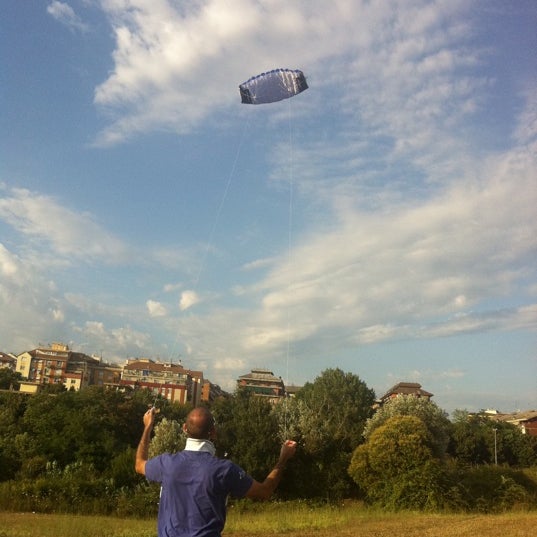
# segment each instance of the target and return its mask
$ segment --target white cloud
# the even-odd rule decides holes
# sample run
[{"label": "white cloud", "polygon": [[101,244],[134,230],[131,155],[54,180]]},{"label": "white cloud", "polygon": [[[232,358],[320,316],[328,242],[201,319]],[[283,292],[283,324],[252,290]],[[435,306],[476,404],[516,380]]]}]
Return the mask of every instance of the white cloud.
[{"label": "white cloud", "polygon": [[0,309],[5,313],[0,324],[0,341],[10,345],[9,351],[17,353],[34,347],[38,341],[47,341],[50,336],[51,328],[51,322],[58,328],[64,321],[62,310],[58,303],[56,286],[44,276],[39,263],[35,264],[33,259],[22,257],[8,250],[5,245],[0,243]]},{"label": "white cloud", "polygon": [[194,305],[200,302],[200,298],[196,292],[192,290],[186,290],[181,293],[180,302],[179,300],[180,311],[184,311],[188,309]]},{"label": "white cloud", "polygon": [[186,340],[199,338],[194,333],[202,327],[207,339],[202,347],[225,348],[230,355],[281,356],[288,344],[314,341],[319,353],[324,346],[327,352],[390,340],[438,337],[493,330],[531,329],[536,326],[535,307],[530,304],[511,309],[491,305],[491,300],[501,302],[514,293],[530,297],[536,275],[533,261],[537,245],[537,223],[534,216],[537,199],[534,179],[537,175],[536,153],[529,148],[515,148],[510,152],[489,158],[474,166],[475,177],[464,176],[440,189],[433,189],[431,198],[386,203],[380,212],[368,212],[349,204],[339,207],[339,223],[326,230],[316,228],[309,236],[301,237],[291,253],[285,252],[267,275],[255,285],[242,288],[242,299],[256,301],[257,308],[242,311],[232,310],[185,322],[181,331]]},{"label": "white cloud", "polygon": [[[461,2],[432,6],[424,0],[396,2],[397,8],[381,2],[326,2],[315,0],[302,4],[283,1],[214,0],[186,7],[167,0],[132,0],[127,9],[124,4],[102,0],[101,4],[115,31],[114,72],[95,90],[95,104],[117,112],[114,122],[99,135],[98,144],[114,144],[144,131],[164,127],[180,133],[186,132],[213,112],[222,111],[238,100],[238,84],[255,74],[280,66],[305,69],[319,89],[344,84],[337,93],[329,91],[333,100],[338,94],[348,100],[348,84],[360,81],[365,72],[375,88],[360,86],[365,105],[367,98],[384,108],[392,109],[390,95],[396,83],[398,92],[413,80],[404,92],[414,96],[424,81],[430,80],[415,107],[438,115],[441,111],[437,106],[439,98],[461,96],[461,87],[445,85],[444,95],[438,95],[439,75],[476,60],[460,49],[450,50],[446,47],[464,38],[463,30],[454,23],[448,24],[453,15],[464,10]],[[338,71],[338,55],[356,57],[354,79],[347,66],[343,73]],[[361,106],[370,121],[377,116],[379,106]],[[464,99],[470,99],[471,86],[464,90]],[[428,88],[434,88],[438,94],[427,93]]]},{"label": "white cloud", "polygon": [[33,249],[49,256],[49,261],[53,262],[54,256],[61,256],[65,261],[72,257],[91,261],[98,260],[104,263],[115,263],[126,259],[127,249],[121,241],[107,232],[96,222],[90,214],[76,212],[65,206],[54,198],[24,189],[15,188],[10,191],[10,195],[0,197],[0,218],[30,240],[35,239],[32,245]]},{"label": "white cloud", "polygon": [[174,292],[180,290],[183,286],[183,284],[179,283],[174,283],[172,284],[165,284],[163,290],[167,293]]},{"label": "white cloud", "polygon": [[10,252],[4,245],[0,243],[0,272],[4,278],[14,278],[20,270],[20,262],[15,255]]},{"label": "white cloud", "polygon": [[103,321],[86,321],[83,325],[74,327],[74,331],[79,334],[81,338],[92,342],[93,347],[105,349],[109,359],[119,360],[130,356],[139,357],[147,354],[151,354],[151,338],[149,334],[140,331],[128,326],[113,328],[108,328]]},{"label": "white cloud", "polygon": [[89,28],[80,18],[69,4],[55,0],[47,6],[47,11],[52,17],[72,30],[84,32],[88,31]]},{"label": "white cloud", "polygon": [[231,358],[227,357],[229,358],[224,358],[216,361],[213,367],[217,370],[222,370],[235,371],[243,369],[246,367],[244,360],[236,358]]},{"label": "white cloud", "polygon": [[157,301],[151,300],[147,300],[146,305],[150,317],[161,317],[167,315],[167,310],[165,306],[161,303]]}]

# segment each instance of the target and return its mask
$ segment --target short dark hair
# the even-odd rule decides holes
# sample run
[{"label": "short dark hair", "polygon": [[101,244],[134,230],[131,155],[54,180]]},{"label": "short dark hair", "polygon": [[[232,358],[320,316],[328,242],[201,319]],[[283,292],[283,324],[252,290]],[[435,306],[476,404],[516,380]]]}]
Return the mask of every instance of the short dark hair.
[{"label": "short dark hair", "polygon": [[215,425],[214,419],[210,411],[205,407],[196,407],[187,415],[186,422],[187,435],[195,439],[208,439],[212,430],[214,429]]}]

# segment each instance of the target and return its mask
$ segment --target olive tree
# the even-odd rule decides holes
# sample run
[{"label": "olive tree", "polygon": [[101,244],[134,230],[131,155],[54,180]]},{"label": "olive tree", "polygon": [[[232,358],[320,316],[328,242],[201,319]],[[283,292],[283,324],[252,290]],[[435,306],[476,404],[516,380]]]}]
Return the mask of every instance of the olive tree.
[{"label": "olive tree", "polygon": [[169,420],[165,418],[154,426],[154,433],[149,446],[149,457],[154,457],[163,453],[176,453],[184,449],[186,442],[186,437],[179,422],[175,420]]},{"label": "olive tree", "polygon": [[335,499],[352,495],[355,488],[346,471],[353,451],[362,440],[363,428],[372,411],[372,407],[375,397],[374,393],[356,374],[346,373],[339,369],[327,369],[311,383],[307,383],[297,394],[295,398],[280,403],[277,410],[280,434],[290,436],[299,442],[299,452],[293,465],[296,471],[300,471],[301,496],[320,497]]}]

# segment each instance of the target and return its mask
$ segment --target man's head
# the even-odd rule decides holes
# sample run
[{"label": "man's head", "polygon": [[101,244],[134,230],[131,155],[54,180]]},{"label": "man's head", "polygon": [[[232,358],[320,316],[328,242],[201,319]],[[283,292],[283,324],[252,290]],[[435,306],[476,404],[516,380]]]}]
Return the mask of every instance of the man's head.
[{"label": "man's head", "polygon": [[216,437],[215,421],[210,411],[204,407],[195,407],[187,416],[186,421],[183,427],[183,431],[190,437],[196,439],[201,439],[210,440]]}]

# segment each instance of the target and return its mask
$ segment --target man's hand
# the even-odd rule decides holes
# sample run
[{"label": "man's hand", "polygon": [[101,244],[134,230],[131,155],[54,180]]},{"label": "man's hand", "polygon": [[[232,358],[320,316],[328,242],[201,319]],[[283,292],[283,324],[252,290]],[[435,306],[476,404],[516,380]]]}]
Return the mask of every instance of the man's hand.
[{"label": "man's hand", "polygon": [[153,407],[149,409],[148,409],[144,415],[143,418],[144,427],[147,428],[152,428],[154,424],[155,418],[155,408]]},{"label": "man's hand", "polygon": [[286,440],[283,444],[281,448],[280,455],[278,462],[278,464],[284,464],[295,455],[297,447],[297,443],[292,440]]}]

